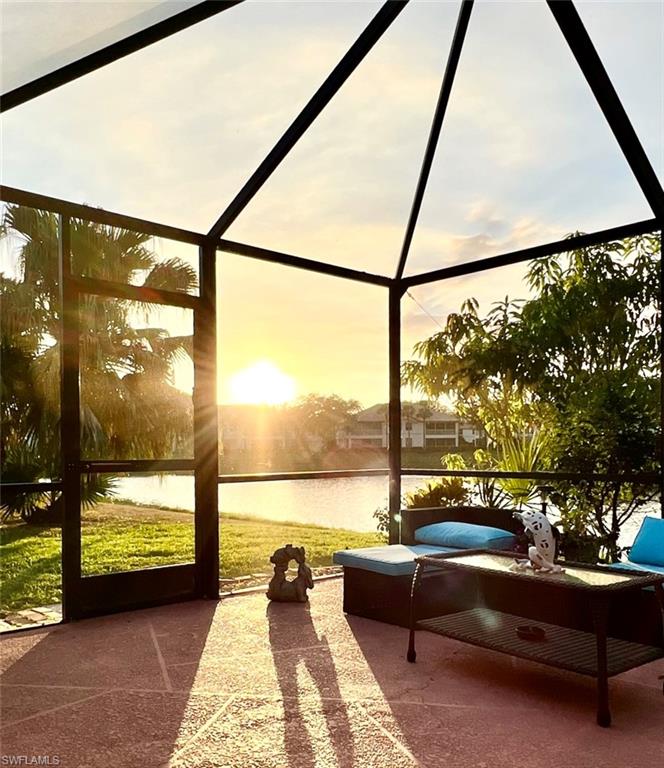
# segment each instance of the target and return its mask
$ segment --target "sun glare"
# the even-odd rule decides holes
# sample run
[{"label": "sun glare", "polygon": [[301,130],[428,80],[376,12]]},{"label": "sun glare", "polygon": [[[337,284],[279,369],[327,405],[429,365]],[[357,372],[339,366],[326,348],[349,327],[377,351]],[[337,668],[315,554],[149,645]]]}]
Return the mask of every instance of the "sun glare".
[{"label": "sun glare", "polygon": [[231,398],[234,403],[279,405],[294,399],[296,392],[296,383],[294,379],[284,373],[270,361],[265,360],[257,362],[233,375],[229,383]]}]

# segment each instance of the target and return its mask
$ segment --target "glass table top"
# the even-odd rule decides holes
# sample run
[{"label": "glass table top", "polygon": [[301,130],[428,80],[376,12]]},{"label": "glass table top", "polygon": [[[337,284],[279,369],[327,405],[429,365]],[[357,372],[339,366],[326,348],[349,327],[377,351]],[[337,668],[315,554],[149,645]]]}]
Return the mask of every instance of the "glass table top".
[{"label": "glass table top", "polygon": [[474,553],[439,559],[441,563],[455,564],[508,574],[512,576],[522,576],[566,584],[572,586],[603,587],[625,584],[648,575],[640,573],[631,574],[627,573],[619,573],[598,567],[594,568],[590,566],[586,568],[571,566],[567,567],[563,564],[564,573],[547,573],[539,571],[513,569],[515,558],[512,554],[484,553]]}]

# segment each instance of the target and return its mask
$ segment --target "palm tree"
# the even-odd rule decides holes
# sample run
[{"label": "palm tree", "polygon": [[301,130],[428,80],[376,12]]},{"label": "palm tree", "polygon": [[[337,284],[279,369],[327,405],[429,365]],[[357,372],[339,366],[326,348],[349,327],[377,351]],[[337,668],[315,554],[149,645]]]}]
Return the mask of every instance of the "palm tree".
[{"label": "palm tree", "polygon": [[[192,427],[192,398],[173,386],[174,366],[192,353],[192,334],[173,336],[164,328],[145,327],[158,309],[155,305],[83,294],[79,303],[81,395],[81,448],[83,457],[94,459],[165,458],[191,455]],[[17,267],[15,275],[0,274],[1,324],[0,338],[2,407],[1,412],[0,458],[4,482],[30,481],[59,475],[59,396],[60,320],[58,273],[58,222],[55,214],[19,206],[7,206],[0,227],[0,235],[17,248]],[[177,258],[161,262],[146,245],[151,236],[76,219],[71,220],[72,272],[76,274],[126,284],[141,281],[147,287],[190,292],[198,286],[195,268]],[[55,498],[44,499],[23,494],[1,501],[5,513],[19,512],[28,517],[31,509],[55,506]],[[93,493],[104,492],[104,482],[99,477],[89,485]]]}]

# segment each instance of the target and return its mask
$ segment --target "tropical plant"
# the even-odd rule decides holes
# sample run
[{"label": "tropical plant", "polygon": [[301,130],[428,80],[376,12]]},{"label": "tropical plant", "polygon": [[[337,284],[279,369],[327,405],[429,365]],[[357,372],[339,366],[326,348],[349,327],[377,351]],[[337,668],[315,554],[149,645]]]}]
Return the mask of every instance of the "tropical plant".
[{"label": "tropical plant", "polygon": [[[548,438],[537,454],[543,469],[611,475],[611,480],[556,484],[565,526],[601,537],[610,558],[616,557],[620,527],[636,509],[658,493],[657,483],[632,482],[625,477],[635,473],[661,473],[660,377],[661,355],[661,303],[660,238],[647,235],[532,261],[526,277],[533,297],[525,301],[501,301],[483,318],[475,299],[465,301],[459,313],[450,315],[444,330],[415,346],[417,358],[403,364],[403,381],[432,397],[443,395],[454,397],[459,412],[480,422],[497,447],[501,462],[515,455],[514,441],[536,431]],[[511,491],[527,492],[511,483]],[[520,446],[521,459],[528,459]]]},{"label": "tropical plant", "polygon": [[[501,488],[496,478],[479,475],[468,479],[471,489],[471,497],[474,503],[478,503],[485,507],[498,508],[512,506],[509,497]],[[495,469],[496,465],[495,455],[484,449],[477,449],[472,456],[472,463],[469,467],[465,457],[460,454],[449,454],[441,459],[443,466],[449,469],[467,469],[488,470]]]},{"label": "tropical plant", "polygon": [[[546,447],[546,442],[542,432],[535,432],[530,435],[522,434],[513,436],[501,442],[498,451],[498,458],[496,467],[499,471],[517,473],[530,473],[541,470],[541,463]],[[539,494],[539,489],[537,483],[531,479],[515,478],[498,478],[497,482],[501,488],[518,508],[529,505]]]},{"label": "tropical plant", "polygon": [[462,478],[453,477],[437,480],[427,481],[423,487],[406,495],[406,505],[410,508],[438,507],[461,506],[469,502],[470,490],[465,484]]},{"label": "tropical plant", "polygon": [[607,480],[558,481],[552,499],[560,511],[563,527],[571,535],[567,538],[582,541],[590,536],[601,542],[606,560],[616,560],[620,554],[619,537],[621,528],[634,512],[659,496],[658,483],[624,480],[625,475],[647,473],[660,474],[661,437],[657,433],[656,420],[659,416],[651,380],[615,372],[597,379],[591,389],[585,390],[570,399],[552,433],[553,445],[550,451],[550,462],[561,471],[589,474],[602,472],[609,476]]},{"label": "tropical plant", "polygon": [[480,318],[478,301],[471,298],[463,302],[459,313],[450,313],[444,329],[414,346],[415,359],[405,361],[402,366],[402,382],[434,400],[444,396],[452,399],[458,415],[471,423],[480,424],[493,445],[511,438],[515,431],[527,433],[546,424],[549,409],[546,403],[538,402],[515,379],[509,366],[502,367],[493,364],[507,354],[508,339],[512,326],[518,323],[521,302],[511,302],[508,298],[496,304],[484,318]]},{"label": "tropical plant", "polygon": [[[193,352],[191,335],[172,336],[167,329],[148,325],[155,311],[152,305],[83,294],[79,301],[81,409],[81,449],[83,457],[99,459],[153,458],[191,455],[192,427],[191,397],[173,387],[174,366]],[[58,220],[54,214],[20,206],[6,206],[0,232],[8,248],[14,245],[16,266],[13,274],[0,274],[1,324],[0,338],[2,403],[1,416],[0,457],[4,481],[17,477],[26,482],[59,476],[60,307],[58,277]],[[73,273],[125,284],[139,282],[148,287],[191,292],[196,286],[196,271],[178,258],[159,263],[155,254],[147,247],[148,235],[79,220],[71,219],[71,261]],[[2,509],[29,517],[29,509],[51,508],[57,520],[57,498],[32,495],[2,501]],[[106,481],[88,483],[91,489],[109,489]],[[88,498],[93,499],[97,491],[91,490]]]}]

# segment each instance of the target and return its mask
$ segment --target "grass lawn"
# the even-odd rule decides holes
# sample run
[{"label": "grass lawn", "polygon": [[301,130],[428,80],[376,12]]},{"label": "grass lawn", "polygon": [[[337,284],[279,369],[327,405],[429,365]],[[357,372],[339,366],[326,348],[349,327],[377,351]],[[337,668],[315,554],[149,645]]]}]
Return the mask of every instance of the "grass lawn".
[{"label": "grass lawn", "polygon": [[[137,569],[193,561],[193,517],[191,513],[171,512],[170,519],[159,519],[160,510],[126,507],[115,509],[115,505],[101,505],[105,511],[103,515],[87,514],[82,525],[83,572],[87,575]],[[307,552],[307,561],[313,566],[330,565],[332,552],[338,549],[383,544],[384,538],[378,533],[361,533],[339,529],[228,516],[223,516],[220,527],[221,543],[221,578],[227,578],[255,573],[268,573],[272,568],[269,557],[275,549],[287,543],[304,546]],[[57,603],[61,601],[61,529],[17,523],[0,527],[0,611],[5,612]]]}]

